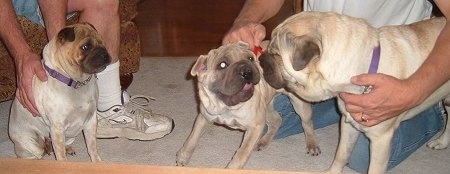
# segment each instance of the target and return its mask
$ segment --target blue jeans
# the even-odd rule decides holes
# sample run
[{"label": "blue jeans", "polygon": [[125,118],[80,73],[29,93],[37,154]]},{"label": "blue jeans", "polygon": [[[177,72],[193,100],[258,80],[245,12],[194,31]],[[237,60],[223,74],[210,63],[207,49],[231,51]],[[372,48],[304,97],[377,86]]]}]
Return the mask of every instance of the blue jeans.
[{"label": "blue jeans", "polygon": [[[415,117],[406,121],[402,122],[396,131],[392,143],[392,149],[388,165],[388,170],[396,166],[433,137],[437,133],[444,128],[445,122],[445,111],[443,106],[438,104],[424,111]],[[287,96],[283,95],[275,97],[274,105],[275,109],[279,112],[282,118],[282,122],[280,127],[274,139],[282,138],[303,132],[299,117],[295,112]],[[339,122],[340,118],[340,114],[337,108],[337,103],[336,99],[332,99],[312,105],[313,107],[313,121],[315,129],[324,127]],[[349,160],[348,167],[360,173],[367,173],[370,158],[369,149],[369,139],[363,135],[360,135]]]},{"label": "blue jeans", "polygon": [[[17,16],[25,16],[25,17],[33,22],[42,26],[46,26],[44,24],[44,22],[40,9],[39,5],[37,0],[13,0],[13,5],[15,12]],[[67,14],[66,19],[69,19],[74,16],[75,12],[70,12],[72,13]]]},{"label": "blue jeans", "polygon": [[13,4],[16,15],[20,16],[24,16],[33,22],[41,25],[44,26],[44,23],[40,10],[37,0],[12,0]]}]

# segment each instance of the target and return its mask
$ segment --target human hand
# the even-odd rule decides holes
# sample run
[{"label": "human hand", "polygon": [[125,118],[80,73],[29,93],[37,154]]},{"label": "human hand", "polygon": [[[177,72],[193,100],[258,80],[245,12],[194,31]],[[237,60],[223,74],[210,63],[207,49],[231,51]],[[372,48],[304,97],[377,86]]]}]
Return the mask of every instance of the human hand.
[{"label": "human hand", "polygon": [[222,43],[222,44],[235,43],[233,42],[243,41],[249,44],[250,48],[254,48],[256,46],[260,46],[260,44],[265,37],[265,35],[266,31],[264,26],[258,23],[251,22],[249,23],[235,23],[233,26],[224,37]]},{"label": "human hand", "polygon": [[32,89],[32,81],[34,74],[42,81],[47,81],[47,75],[43,67],[39,56],[34,53],[30,52],[25,54],[20,58],[16,58],[16,69],[17,83],[16,96],[19,101],[28,111],[32,113],[33,116],[38,116],[39,114],[36,106],[34,97]]},{"label": "human hand", "polygon": [[383,74],[364,74],[352,77],[351,82],[356,85],[365,86],[371,85],[372,89],[369,93],[361,94],[340,93],[340,96],[345,103],[346,110],[350,113],[354,120],[355,120],[366,126],[373,126],[394,117],[411,108],[419,104],[422,100],[422,96],[420,96],[420,92],[415,91],[414,85],[419,85],[417,84],[410,84],[408,80],[401,80],[391,76]]}]

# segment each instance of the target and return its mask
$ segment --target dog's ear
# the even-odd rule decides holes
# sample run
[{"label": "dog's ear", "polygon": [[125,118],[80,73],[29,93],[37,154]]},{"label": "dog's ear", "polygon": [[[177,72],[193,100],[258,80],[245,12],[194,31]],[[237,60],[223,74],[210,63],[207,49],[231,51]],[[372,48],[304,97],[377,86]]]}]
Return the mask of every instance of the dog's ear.
[{"label": "dog's ear", "polygon": [[67,41],[71,42],[75,40],[75,27],[67,27],[65,28],[64,28],[59,32],[57,36],[59,41],[61,41],[61,43],[65,43],[63,42]]},{"label": "dog's ear", "polygon": [[191,70],[190,74],[194,77],[198,75],[200,75],[198,74],[207,70],[207,64],[206,66],[207,60],[206,62],[208,55],[201,55],[196,61]]},{"label": "dog's ear", "polygon": [[278,58],[269,53],[265,51],[259,56],[260,65],[263,70],[263,74],[264,78],[268,83],[271,86],[276,89],[284,88],[286,85],[281,73],[280,69],[283,68],[281,62],[280,64],[279,56]]},{"label": "dog's ear", "polygon": [[319,56],[320,54],[320,48],[316,41],[313,37],[307,35],[303,35],[301,36],[295,37],[293,38],[294,50],[292,60],[292,65],[294,70],[298,71],[304,69],[307,65],[315,56]]},{"label": "dog's ear", "polygon": [[249,44],[245,42],[241,41],[239,41],[238,40],[237,45],[243,49],[249,49]]},{"label": "dog's ear", "polygon": [[93,29],[96,31],[98,30],[94,27],[95,26],[90,23],[88,22],[83,22],[83,24],[88,25]]}]

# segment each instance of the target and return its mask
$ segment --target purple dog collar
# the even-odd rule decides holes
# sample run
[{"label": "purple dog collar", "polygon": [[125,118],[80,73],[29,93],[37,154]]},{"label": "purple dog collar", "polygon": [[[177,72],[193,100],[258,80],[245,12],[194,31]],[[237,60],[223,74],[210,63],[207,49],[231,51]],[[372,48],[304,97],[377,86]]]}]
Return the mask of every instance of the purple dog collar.
[{"label": "purple dog collar", "polygon": [[[371,62],[370,64],[368,73],[371,74],[372,74],[377,72],[380,59],[380,53],[381,49],[380,46],[378,46],[374,48],[373,51]],[[365,85],[367,86],[363,86],[363,94],[367,94],[367,93],[371,92],[372,89],[372,85]]]},{"label": "purple dog collar", "polygon": [[87,83],[91,80],[92,76],[91,74],[87,79],[82,82],[77,81],[65,76],[64,75],[49,67],[44,63],[44,67],[47,72],[48,72],[50,76],[67,85],[76,89],[87,84]]},{"label": "purple dog collar", "polygon": [[380,59],[380,46],[378,46],[373,49],[372,59],[370,64],[368,73],[370,74],[375,73],[377,72]]}]

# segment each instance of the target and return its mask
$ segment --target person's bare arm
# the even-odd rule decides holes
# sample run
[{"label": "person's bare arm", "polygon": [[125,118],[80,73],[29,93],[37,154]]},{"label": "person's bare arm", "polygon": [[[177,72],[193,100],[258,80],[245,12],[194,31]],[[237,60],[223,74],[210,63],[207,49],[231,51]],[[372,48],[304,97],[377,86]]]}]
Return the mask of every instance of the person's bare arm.
[{"label": "person's bare arm", "polygon": [[55,36],[62,28],[66,26],[66,22],[67,8],[68,0],[38,0],[40,8],[44,21],[48,38],[49,40]]},{"label": "person's bare arm", "polygon": [[235,20],[232,27],[228,32],[223,39],[222,43],[224,44],[231,43],[239,41],[243,41],[249,43],[251,47],[258,46],[264,38],[266,33],[265,28],[261,23],[264,22],[275,15],[280,9],[284,2],[284,0],[247,0],[245,3],[238,16]]},{"label": "person's bare arm", "polygon": [[437,40],[433,49],[428,57],[419,69],[409,78],[410,84],[422,84],[420,85],[415,85],[422,94],[420,97],[419,103],[426,99],[434,91],[446,82],[450,80],[450,1],[446,0],[435,0],[435,2],[446,18],[447,22],[444,28],[441,32]]},{"label": "person's bare arm", "polygon": [[416,106],[423,102],[429,96],[444,83],[450,80],[450,24],[449,20],[450,14],[450,1],[446,0],[434,0],[448,21],[440,34],[433,49],[425,61],[418,70],[407,79],[400,80],[388,75],[380,74],[365,74],[353,77],[351,82],[358,85],[372,85],[373,89],[370,93],[361,95],[342,93],[340,95],[345,102],[347,111],[350,112],[355,120],[361,120],[361,113],[364,113],[364,117],[369,121],[361,123],[367,126],[372,126],[398,115],[403,112]]},{"label": "person's bare arm", "polygon": [[43,68],[41,63],[40,58],[37,54],[33,53],[30,48],[26,41],[22,31],[20,25],[17,20],[12,4],[11,0],[0,0],[0,37],[8,49],[9,52],[14,59],[16,67],[17,83],[16,97],[18,98],[22,105],[23,105],[34,115],[38,115],[38,112],[36,108],[31,86],[32,81],[32,77],[36,74],[40,80],[44,81],[47,80],[47,76]]}]

